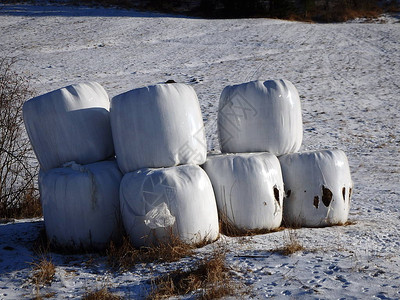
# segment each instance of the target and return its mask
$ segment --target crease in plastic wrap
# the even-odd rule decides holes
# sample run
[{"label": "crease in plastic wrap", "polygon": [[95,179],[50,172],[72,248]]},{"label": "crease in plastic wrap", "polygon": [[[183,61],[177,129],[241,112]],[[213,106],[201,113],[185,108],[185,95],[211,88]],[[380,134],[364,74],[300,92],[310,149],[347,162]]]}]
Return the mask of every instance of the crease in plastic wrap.
[{"label": "crease in plastic wrap", "polygon": [[193,88],[184,84],[173,83],[175,84],[160,84],[132,90],[114,97],[111,101],[111,120],[114,142],[118,164],[123,173],[131,172],[143,168],[171,167],[181,164],[201,164],[205,162],[207,149],[204,127],[200,108],[197,96]]},{"label": "crease in plastic wrap", "polygon": [[286,223],[298,226],[320,227],[325,226],[345,223],[347,221],[350,207],[350,203],[353,187],[348,161],[344,152],[340,150],[325,150],[319,151],[290,154],[279,157],[285,186],[286,196],[284,203],[284,218]]},{"label": "crease in plastic wrap", "polygon": [[184,165],[175,167],[155,169],[142,169],[138,171],[125,174],[121,183],[120,193],[122,217],[125,229],[129,236],[132,243],[137,247],[150,245],[168,241],[172,234],[178,237],[183,241],[190,244],[194,244],[205,241],[213,241],[218,237],[219,231],[218,214],[214,195],[211,183],[206,173],[198,165]]},{"label": "crease in plastic wrap", "polygon": [[275,80],[261,81],[259,80],[241,84],[225,87],[220,97],[218,115],[218,130],[220,147],[223,153],[268,152],[277,156],[298,151],[301,145],[303,136],[303,130],[300,99],[296,88],[290,81],[284,80]]},{"label": "crease in plastic wrap", "polygon": [[100,84],[92,82],[68,86],[31,99],[24,103],[23,110],[24,123],[31,143],[42,170],[47,170],[60,167],[66,162],[75,161],[80,164],[87,164],[106,159],[114,155],[114,151],[109,114],[109,97]]},{"label": "crease in plastic wrap", "polygon": [[120,236],[120,223],[119,188],[122,176],[115,160],[111,160],[85,165],[80,165],[74,162],[69,162],[62,168],[56,168],[49,171],[40,170],[39,179],[39,186],[46,230],[49,240],[55,245],[66,248],[89,249],[104,249],[111,240],[117,240]]},{"label": "crease in plastic wrap", "polygon": [[220,216],[226,217],[227,221],[238,228],[244,230],[267,229],[273,229],[280,226],[282,219],[282,209],[284,190],[280,165],[276,156],[268,153],[250,153],[246,154],[226,154],[209,156],[203,167],[210,178],[214,189]]}]

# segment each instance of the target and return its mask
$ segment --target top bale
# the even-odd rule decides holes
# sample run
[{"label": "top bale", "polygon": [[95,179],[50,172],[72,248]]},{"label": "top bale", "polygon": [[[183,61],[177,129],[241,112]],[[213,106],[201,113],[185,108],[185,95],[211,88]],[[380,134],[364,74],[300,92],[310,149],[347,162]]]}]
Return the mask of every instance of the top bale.
[{"label": "top bale", "polygon": [[68,86],[28,100],[23,107],[23,114],[25,126],[31,143],[43,171],[62,166],[66,162],[74,161],[80,164],[88,164],[103,160],[113,156],[114,152],[109,115],[109,98],[103,87],[95,81]]},{"label": "top bale", "polygon": [[203,164],[206,159],[206,144],[204,127],[200,108],[197,96],[193,88],[185,84],[174,83],[170,84],[161,84],[135,89],[114,97],[111,101],[111,120],[114,142],[118,164],[123,173],[128,173],[146,167],[151,168],[170,167],[182,164]]},{"label": "top bale", "polygon": [[295,152],[299,150],[302,142],[303,131],[300,101],[298,93],[296,89],[292,83],[286,80],[275,80],[261,81],[259,80],[241,84],[225,87],[220,98],[218,116],[218,129],[221,151],[225,153],[256,152],[269,152],[277,156]]}]

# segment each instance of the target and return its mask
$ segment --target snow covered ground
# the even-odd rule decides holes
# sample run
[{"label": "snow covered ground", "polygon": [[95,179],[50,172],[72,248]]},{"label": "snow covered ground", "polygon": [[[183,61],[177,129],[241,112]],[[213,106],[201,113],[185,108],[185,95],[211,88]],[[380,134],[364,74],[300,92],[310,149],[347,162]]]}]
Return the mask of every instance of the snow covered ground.
[{"label": "snow covered ground", "polygon": [[[355,185],[350,216],[355,225],[315,229],[296,229],[297,238],[307,249],[287,257],[270,251],[283,245],[288,239],[288,231],[243,238],[222,237],[220,242],[229,245],[228,260],[235,276],[250,286],[252,292],[244,298],[262,299],[274,296],[278,298],[361,298],[400,299],[400,293],[400,184],[400,96],[400,25],[398,16],[385,16],[377,23],[312,24],[266,19],[210,20],[111,9],[24,5],[0,5],[0,56],[16,56],[20,58],[16,68],[31,75],[34,88],[41,93],[74,83],[94,80],[103,85],[111,97],[130,89],[172,79],[192,85],[198,94],[206,127],[209,151],[219,149],[216,132],[216,115],[219,97],[224,86],[259,79],[274,79],[285,78],[293,82],[301,95],[304,127],[303,150],[330,148],[338,148],[347,152]],[[129,272],[113,273],[105,265],[105,258],[94,255],[77,256],[52,254],[57,269],[54,282],[40,292],[52,294],[53,299],[78,298],[87,290],[106,285],[113,292],[130,299],[144,298],[149,279],[173,269],[188,267],[192,259],[185,259],[178,263],[139,265]],[[42,220],[24,220],[14,223],[0,225],[0,299],[17,299],[34,296],[33,285],[28,282],[34,256],[31,244],[43,226]],[[210,245],[199,250],[200,254],[211,249]]]}]

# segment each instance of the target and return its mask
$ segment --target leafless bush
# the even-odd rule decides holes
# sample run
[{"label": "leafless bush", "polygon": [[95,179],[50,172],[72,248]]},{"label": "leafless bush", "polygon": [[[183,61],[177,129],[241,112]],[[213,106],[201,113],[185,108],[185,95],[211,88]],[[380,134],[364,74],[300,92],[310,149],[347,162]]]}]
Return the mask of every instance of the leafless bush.
[{"label": "leafless bush", "polygon": [[16,58],[0,58],[0,176],[0,218],[7,218],[33,217],[41,215],[41,209],[37,190],[35,186],[35,178],[37,174],[37,168],[31,165],[32,151],[29,142],[24,132],[24,127],[22,115],[22,108],[24,101],[33,96],[33,92],[29,85],[29,77],[21,75],[14,71],[13,67],[16,62]]}]

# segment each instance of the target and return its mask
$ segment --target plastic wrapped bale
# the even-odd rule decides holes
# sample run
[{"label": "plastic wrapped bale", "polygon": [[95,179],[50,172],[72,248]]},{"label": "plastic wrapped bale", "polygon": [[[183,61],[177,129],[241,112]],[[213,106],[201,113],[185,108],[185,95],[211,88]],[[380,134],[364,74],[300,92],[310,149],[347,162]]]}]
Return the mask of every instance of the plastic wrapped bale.
[{"label": "plastic wrapped bale", "polygon": [[227,223],[240,231],[257,230],[271,230],[280,226],[282,219],[282,205],[284,193],[283,183],[280,165],[276,156],[268,153],[251,153],[247,154],[232,154],[209,156],[203,167],[209,176],[213,186],[216,198],[220,216]]},{"label": "plastic wrapped bale", "polygon": [[286,193],[286,197],[284,201],[284,219],[286,223],[290,225],[316,227],[345,223],[348,217],[350,202],[353,186],[348,161],[344,152],[340,150],[325,150],[323,151],[309,152],[284,155],[279,158],[281,164]]},{"label": "plastic wrapped bale", "polygon": [[122,218],[126,230],[133,245],[137,247],[143,246],[156,245],[160,242],[171,242],[172,237],[177,237],[182,241],[189,244],[195,244],[214,240],[218,238],[219,231],[218,214],[214,195],[211,183],[206,173],[197,165],[183,165],[181,166],[158,169],[144,169],[125,174],[122,180],[120,192]]},{"label": "plastic wrapped bale", "polygon": [[32,146],[42,169],[47,170],[60,167],[66,162],[73,161],[82,164],[87,164],[104,160],[114,155],[114,151],[109,114],[110,101],[106,92],[98,83],[92,82],[68,86],[28,100],[23,107],[23,115],[26,128]]},{"label": "plastic wrapped bale", "polygon": [[218,126],[219,140],[222,152],[226,153],[230,152],[234,153],[247,152],[269,152],[277,156],[298,151],[302,143],[303,131],[300,101],[298,93],[296,89],[292,83],[286,80],[270,80],[266,81],[256,81],[225,87],[220,98],[218,114]]},{"label": "plastic wrapped bale", "polygon": [[111,102],[111,123],[118,164],[124,173],[131,172],[143,168],[171,167],[181,164],[201,164],[205,162],[207,149],[203,121],[197,96],[193,88],[184,84],[161,84],[132,90],[113,98]]},{"label": "plastic wrapped bale", "polygon": [[103,249],[112,240],[119,239],[120,229],[122,224],[120,216],[119,195],[119,187],[122,179],[122,175],[115,161],[104,161],[86,165],[79,165],[75,163],[68,163],[66,167],[53,169],[47,172],[41,171],[39,175],[39,186],[47,236],[54,245],[65,248],[86,249]]}]

